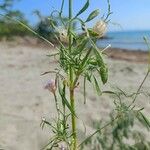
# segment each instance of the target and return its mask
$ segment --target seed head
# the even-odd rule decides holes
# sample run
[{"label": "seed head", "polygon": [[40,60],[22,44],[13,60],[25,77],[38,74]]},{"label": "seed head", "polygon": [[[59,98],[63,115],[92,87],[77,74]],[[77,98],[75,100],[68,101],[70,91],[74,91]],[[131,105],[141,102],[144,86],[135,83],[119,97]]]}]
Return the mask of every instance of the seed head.
[{"label": "seed head", "polygon": [[99,38],[103,37],[106,32],[107,28],[107,24],[103,21],[101,20],[97,22],[93,28],[93,31],[97,33],[99,35],[97,37]]},{"label": "seed head", "polygon": [[60,41],[67,44],[68,42],[69,44],[69,38],[67,30],[62,28],[63,29],[60,29],[58,30],[59,34]]}]

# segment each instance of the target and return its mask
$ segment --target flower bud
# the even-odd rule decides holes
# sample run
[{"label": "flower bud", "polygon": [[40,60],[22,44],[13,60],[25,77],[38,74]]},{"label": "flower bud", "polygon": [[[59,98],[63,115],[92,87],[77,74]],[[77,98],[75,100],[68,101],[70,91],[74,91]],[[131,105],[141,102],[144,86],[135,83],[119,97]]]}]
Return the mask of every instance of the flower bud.
[{"label": "flower bud", "polygon": [[100,38],[103,37],[106,32],[107,28],[107,24],[103,21],[101,20],[97,22],[93,28],[93,31],[99,35],[96,37]]},{"label": "flower bud", "polygon": [[54,94],[57,88],[56,85],[55,80],[52,79],[48,81],[44,87],[44,89],[47,89]]},{"label": "flower bud", "polygon": [[63,142],[63,141],[59,143],[59,149],[62,150],[68,150],[68,146],[67,146],[66,142]]},{"label": "flower bud", "polygon": [[66,29],[60,29],[58,30],[59,34],[59,37],[61,42],[65,43],[69,43],[69,38],[68,33]]}]

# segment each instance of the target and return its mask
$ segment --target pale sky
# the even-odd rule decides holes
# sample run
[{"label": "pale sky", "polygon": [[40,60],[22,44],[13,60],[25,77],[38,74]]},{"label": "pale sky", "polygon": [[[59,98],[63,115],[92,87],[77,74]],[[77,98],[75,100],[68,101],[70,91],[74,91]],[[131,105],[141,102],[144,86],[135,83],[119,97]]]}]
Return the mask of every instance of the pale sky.
[{"label": "pale sky", "polygon": [[[111,17],[110,16],[111,22],[119,24],[123,27],[121,30],[150,30],[150,0],[110,0],[111,6],[113,13]],[[32,14],[33,10],[37,9],[41,11],[43,15],[49,15],[52,10],[60,8],[61,0],[23,0],[19,2],[16,2],[14,7],[21,10],[25,13],[26,18],[33,24],[37,22],[37,17],[36,17]],[[107,1],[105,0],[90,0],[90,4],[91,4],[88,10],[82,16],[83,19],[87,17],[89,13],[95,9],[100,9],[101,15],[102,15],[107,12]],[[74,2],[74,14],[76,14],[81,7],[87,1],[85,0],[73,0]],[[120,30],[120,26],[112,25],[110,24],[109,30]],[[66,4],[64,10],[64,14],[67,15],[68,11],[67,7],[68,5],[68,0],[64,0]],[[100,17],[99,17],[92,23],[96,22]]]}]

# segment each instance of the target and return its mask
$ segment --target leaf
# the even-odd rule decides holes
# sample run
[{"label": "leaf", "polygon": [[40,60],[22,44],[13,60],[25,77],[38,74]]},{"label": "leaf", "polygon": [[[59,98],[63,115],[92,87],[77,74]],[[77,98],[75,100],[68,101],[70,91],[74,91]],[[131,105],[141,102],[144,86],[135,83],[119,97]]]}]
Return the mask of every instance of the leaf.
[{"label": "leaf", "polygon": [[148,129],[150,129],[150,120],[149,122],[148,118],[146,118],[143,114],[142,112],[141,115],[144,121],[145,121],[145,125],[146,124]]},{"label": "leaf", "polygon": [[99,73],[101,77],[101,79],[104,85],[107,81],[108,79],[108,69],[106,65],[106,63],[105,65],[103,59],[101,55],[94,46],[94,52],[97,59],[98,64],[100,68]]},{"label": "leaf", "polygon": [[91,21],[93,19],[99,15],[99,9],[95,10],[88,16],[88,17],[86,21],[87,22]]},{"label": "leaf", "polygon": [[139,112],[136,117],[137,117],[138,120],[146,127],[147,127],[148,131],[150,128],[150,121],[144,116],[142,112]]},{"label": "leaf", "polygon": [[102,91],[102,93],[109,94],[116,95],[116,93],[112,91]]},{"label": "leaf", "polygon": [[96,78],[94,77],[96,76],[93,76],[95,84],[95,87],[98,94],[101,95],[102,93],[98,83]]},{"label": "leaf", "polygon": [[89,6],[89,0],[87,0],[87,1],[83,7],[77,14],[75,17],[76,18],[77,17],[85,11]]},{"label": "leaf", "polygon": [[93,42],[92,46],[93,44],[93,48],[95,56],[96,56],[99,67],[103,66],[104,64],[104,63],[103,59],[101,55],[98,51],[97,48]]},{"label": "leaf", "polygon": [[72,54],[75,55],[77,55],[81,53],[85,48],[88,41],[87,39],[83,39],[77,47],[73,52]]},{"label": "leaf", "polygon": [[88,29],[89,35],[93,37],[97,37],[99,34],[95,32],[91,29]]},{"label": "leaf", "polygon": [[55,53],[53,54],[45,55],[48,57],[52,57],[58,55],[59,55],[59,53]]},{"label": "leaf", "polygon": [[61,16],[63,11],[64,5],[64,0],[62,0],[61,8],[60,12],[60,16]]},{"label": "leaf", "polygon": [[107,81],[108,79],[108,69],[106,65],[106,63],[105,65],[102,57],[102,56],[98,51],[98,49],[94,42],[92,40],[91,43],[93,47],[94,52],[97,59],[98,64],[100,68],[100,73],[101,79],[104,85]]},{"label": "leaf", "polygon": [[85,68],[86,65],[89,60],[89,57],[92,51],[92,46],[87,52],[84,58],[83,58],[80,66],[81,70]]},{"label": "leaf", "polygon": [[101,66],[100,71],[101,79],[104,85],[107,81],[108,79],[108,69],[106,65],[105,64]]},{"label": "leaf", "polygon": [[88,72],[85,74],[88,81],[91,82],[92,73],[90,72]]},{"label": "leaf", "polygon": [[76,115],[70,104],[66,98],[65,95],[64,91],[61,87],[59,81],[58,84],[59,82],[58,87],[59,93],[62,99],[62,103],[67,106],[67,107],[70,111],[72,114],[76,116]]}]

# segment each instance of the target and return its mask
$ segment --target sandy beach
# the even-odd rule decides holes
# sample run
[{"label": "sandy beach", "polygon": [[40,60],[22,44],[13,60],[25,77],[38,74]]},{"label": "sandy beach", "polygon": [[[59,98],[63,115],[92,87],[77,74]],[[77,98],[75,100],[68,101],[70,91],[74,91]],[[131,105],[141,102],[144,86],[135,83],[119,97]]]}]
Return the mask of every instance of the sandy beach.
[{"label": "sandy beach", "polygon": [[[46,71],[53,70],[56,66],[55,60],[45,56],[57,50],[40,45],[24,43],[22,44],[14,43],[0,42],[0,80],[1,84],[0,89],[0,149],[9,150],[40,150],[47,142],[50,137],[50,133],[48,127],[43,130],[40,128],[41,118],[45,117],[50,120],[55,119],[54,100],[51,94],[47,91],[43,89],[43,87],[46,81],[54,76],[49,74],[44,76],[39,76]],[[111,49],[106,52],[109,57],[105,59],[110,69],[109,76],[109,80],[107,85],[102,87],[103,90],[111,89],[111,87],[118,87],[129,93],[135,92],[146,74],[148,58],[147,53],[138,51],[134,52],[129,52],[119,49],[117,50]],[[83,121],[87,127],[87,134],[88,134],[94,131],[92,127],[92,121],[108,118],[110,111],[113,107],[113,101],[111,96],[107,95],[97,96],[94,91],[91,91],[91,87],[87,85],[87,105],[83,104],[83,90],[82,85],[76,91],[78,94],[76,105],[78,113],[80,117],[79,122],[78,129],[82,137],[84,130]],[[150,117],[150,77],[148,77],[147,81],[142,89],[148,95],[139,95],[136,104],[138,108],[145,107],[144,113]],[[147,131],[143,130],[138,125],[137,129],[142,131],[150,139],[150,135]]]}]

